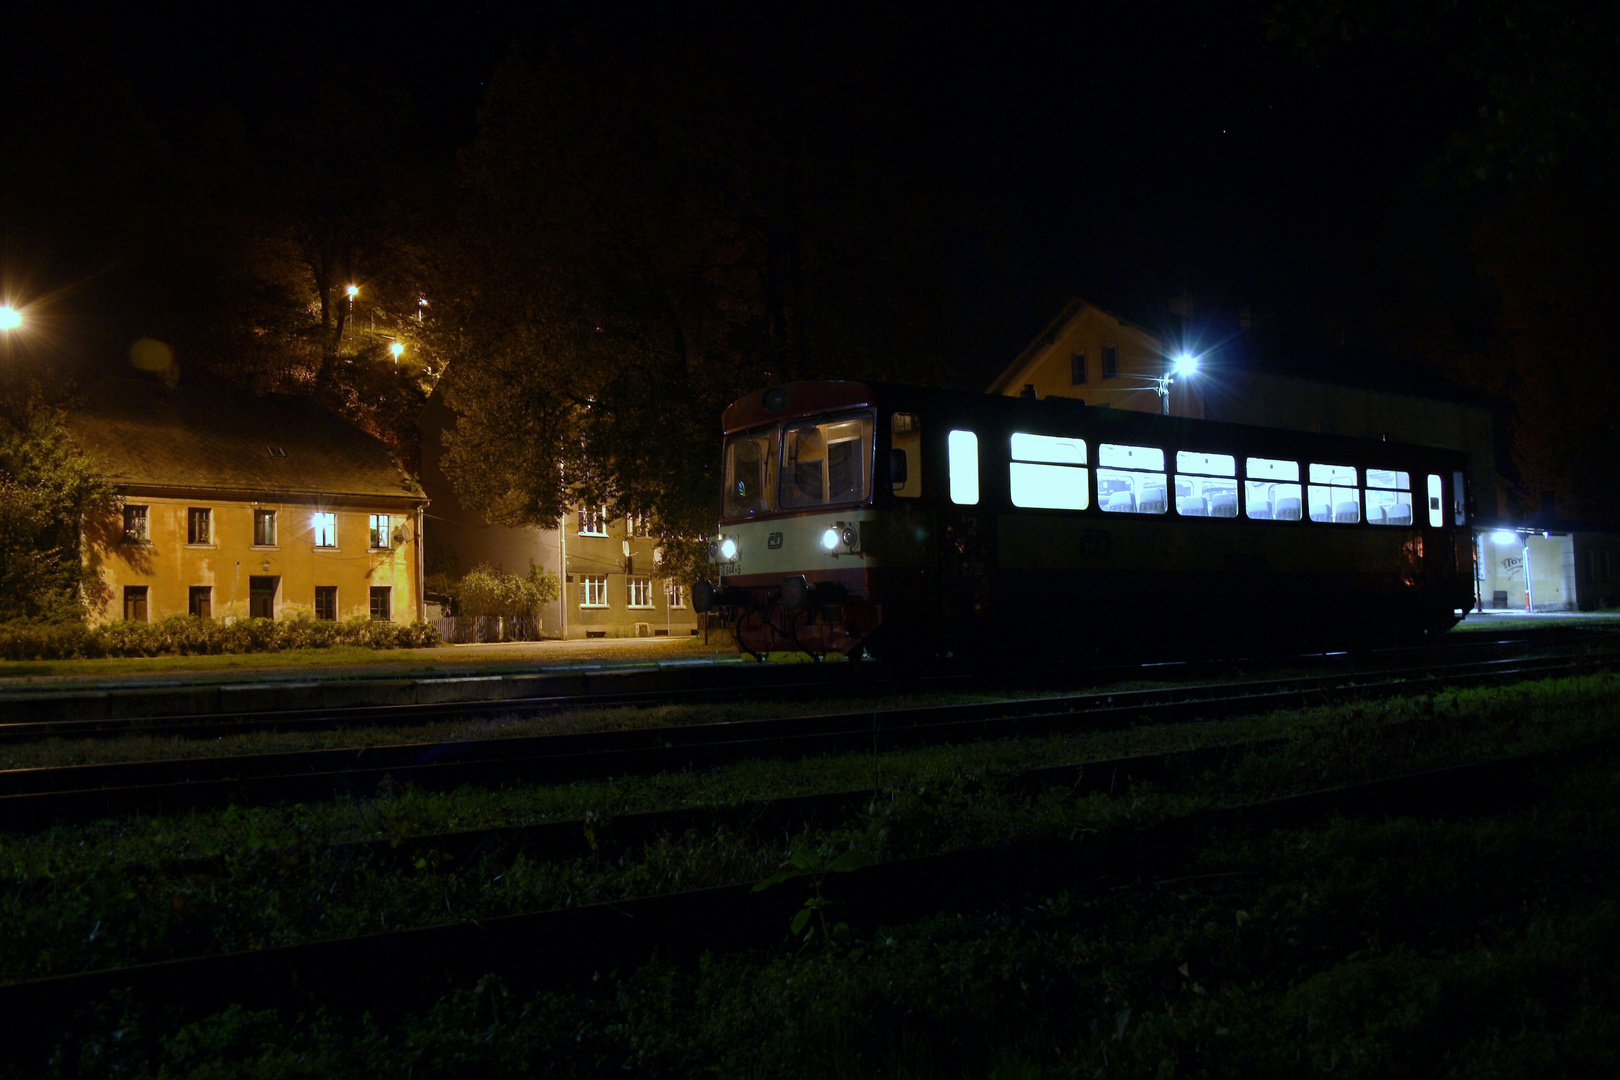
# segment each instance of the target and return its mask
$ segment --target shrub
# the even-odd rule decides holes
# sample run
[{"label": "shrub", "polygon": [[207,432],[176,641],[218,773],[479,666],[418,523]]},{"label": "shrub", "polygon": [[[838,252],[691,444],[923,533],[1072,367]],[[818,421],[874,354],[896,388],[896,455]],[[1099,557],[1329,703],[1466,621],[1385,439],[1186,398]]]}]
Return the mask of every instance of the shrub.
[{"label": "shrub", "polygon": [[0,659],[33,660],[267,652],[352,645],[381,649],[430,647],[441,642],[436,628],[426,623],[403,624],[356,618],[342,623],[314,620],[306,613],[289,620],[243,619],[228,623],[178,614],[154,623],[119,621],[92,627],[75,621],[45,622],[15,621],[0,625]]}]

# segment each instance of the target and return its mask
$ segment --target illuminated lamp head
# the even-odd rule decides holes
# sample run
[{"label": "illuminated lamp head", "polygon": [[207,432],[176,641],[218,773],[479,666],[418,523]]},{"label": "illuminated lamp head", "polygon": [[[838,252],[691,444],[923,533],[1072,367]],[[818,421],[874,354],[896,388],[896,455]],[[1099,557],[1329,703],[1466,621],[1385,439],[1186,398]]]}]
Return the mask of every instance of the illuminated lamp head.
[{"label": "illuminated lamp head", "polygon": [[835,550],[838,546],[841,540],[840,532],[838,528],[834,526],[829,526],[824,532],[821,537],[821,544],[825,550],[830,552]]},{"label": "illuminated lamp head", "polygon": [[0,305],[0,331],[8,331],[20,328],[23,320],[20,312],[8,305]]},{"label": "illuminated lamp head", "polygon": [[1501,546],[1518,546],[1520,542],[1517,534],[1511,530],[1501,529],[1491,533],[1491,538],[1496,545]]},{"label": "illuminated lamp head", "polygon": [[1187,377],[1197,373],[1199,365],[1198,357],[1184,352],[1173,358],[1172,369],[1173,374],[1178,377]]},{"label": "illuminated lamp head", "polygon": [[738,552],[738,546],[736,540],[730,537],[723,537],[720,543],[719,550],[722,558],[728,561],[735,559]]}]

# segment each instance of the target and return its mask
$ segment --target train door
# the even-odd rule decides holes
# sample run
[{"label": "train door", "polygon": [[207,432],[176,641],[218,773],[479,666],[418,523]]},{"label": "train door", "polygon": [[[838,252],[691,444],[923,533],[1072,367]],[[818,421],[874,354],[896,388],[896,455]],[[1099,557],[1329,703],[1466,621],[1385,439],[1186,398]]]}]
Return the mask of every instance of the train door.
[{"label": "train door", "polygon": [[995,563],[993,514],[984,489],[985,432],[969,424],[954,424],[947,427],[945,488],[940,504],[940,562],[944,608],[943,615],[950,633],[959,640],[986,632],[992,612],[993,579]]}]

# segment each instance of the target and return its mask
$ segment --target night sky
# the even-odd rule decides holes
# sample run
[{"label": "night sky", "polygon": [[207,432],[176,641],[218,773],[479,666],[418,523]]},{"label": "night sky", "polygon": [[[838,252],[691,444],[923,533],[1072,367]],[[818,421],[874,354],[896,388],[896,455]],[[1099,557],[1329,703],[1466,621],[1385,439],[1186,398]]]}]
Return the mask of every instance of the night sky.
[{"label": "night sky", "polygon": [[[1473,107],[1466,92],[1446,83],[1423,50],[1350,45],[1314,65],[1266,39],[1265,4],[1140,4],[979,9],[923,16],[871,15],[835,21],[806,13],[783,35],[784,15],[756,28],[765,48],[793,47],[811,64],[819,47],[838,52],[862,75],[866,92],[898,121],[891,152],[938,183],[951,199],[942,226],[988,373],[998,369],[1076,292],[1128,307],[1186,292],[1208,303],[1331,318],[1397,290],[1416,252],[1467,273],[1457,222],[1447,219],[1445,193],[1422,179],[1449,130]],[[471,3],[430,16],[365,13],[332,4],[317,20],[259,13],[248,25],[227,8],[183,20],[125,8],[96,17],[35,13],[9,24],[3,67],[9,111],[2,261],[8,293],[57,296],[51,319],[63,341],[112,355],[146,331],[116,296],[142,253],[94,219],[118,214],[121,178],[105,157],[135,115],[169,148],[206,157],[206,148],[188,144],[200,120],[227,111],[252,132],[305,103],[317,80],[329,81],[402,122],[401,156],[434,168],[452,169],[454,150],[473,136],[482,88],[499,58],[515,45],[541,55],[586,23],[556,7],[528,15]],[[657,21],[592,17],[596,32],[629,48],[654,47],[663,35],[702,33],[721,17],[667,12]],[[726,18],[725,28],[747,40],[751,28]],[[1389,257],[1395,236],[1406,255]]]}]

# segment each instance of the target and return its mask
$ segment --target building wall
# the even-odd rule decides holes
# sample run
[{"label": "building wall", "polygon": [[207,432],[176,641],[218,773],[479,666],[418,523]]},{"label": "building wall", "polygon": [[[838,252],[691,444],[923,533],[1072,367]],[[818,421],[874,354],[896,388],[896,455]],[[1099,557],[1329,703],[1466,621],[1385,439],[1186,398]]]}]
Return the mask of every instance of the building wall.
[{"label": "building wall", "polygon": [[[249,616],[252,578],[275,578],[272,614],[277,618],[316,613],[316,586],[336,586],[335,618],[370,617],[372,587],[389,587],[389,616],[394,621],[413,621],[421,617],[418,559],[419,523],[416,508],[408,504],[339,506],[313,500],[255,501],[200,493],[194,498],[143,495],[137,491],[125,494],[126,505],[147,507],[147,542],[125,542],[122,518],[86,523],[85,558],[101,577],[103,601],[91,614],[99,622],[123,617],[126,585],[147,587],[146,618],[153,621],[190,610],[192,587],[208,587],[211,617],[231,620]],[[210,510],[209,542],[189,543],[189,513],[198,507]],[[275,513],[275,544],[255,544],[255,509]],[[317,546],[313,523],[318,512],[335,515],[335,545]],[[372,548],[370,534],[371,514],[389,515],[390,547]]]},{"label": "building wall", "polygon": [[[990,386],[990,392],[1017,397],[1030,384],[1039,398],[1062,397],[1083,400],[1089,404],[1152,412],[1162,410],[1155,385],[1165,369],[1164,345],[1154,336],[1087,304],[1064,323],[1050,331],[1048,338],[1025,352],[1024,358]],[[1182,380],[1171,386],[1171,410],[1175,415],[1203,417],[1203,406],[1196,380]],[[1104,348],[1115,349],[1116,375],[1104,376]],[[1084,357],[1084,380],[1076,383],[1076,356]]]}]

